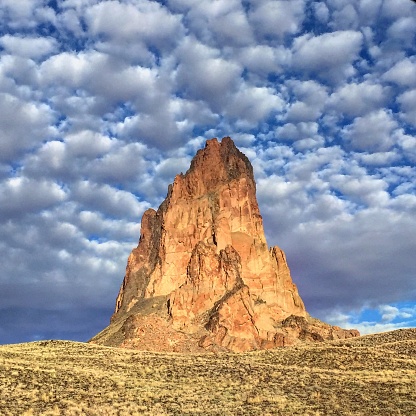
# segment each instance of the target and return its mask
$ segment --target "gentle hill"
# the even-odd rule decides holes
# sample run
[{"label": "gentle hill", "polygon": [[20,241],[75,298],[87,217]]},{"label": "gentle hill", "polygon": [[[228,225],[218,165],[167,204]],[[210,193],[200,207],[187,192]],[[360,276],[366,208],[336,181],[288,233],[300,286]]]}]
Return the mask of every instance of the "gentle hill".
[{"label": "gentle hill", "polygon": [[48,341],[0,346],[0,415],[283,415],[390,415],[416,415],[416,328],[385,333],[345,340],[238,354],[227,353],[215,354],[184,354],[135,351],[67,341]]}]

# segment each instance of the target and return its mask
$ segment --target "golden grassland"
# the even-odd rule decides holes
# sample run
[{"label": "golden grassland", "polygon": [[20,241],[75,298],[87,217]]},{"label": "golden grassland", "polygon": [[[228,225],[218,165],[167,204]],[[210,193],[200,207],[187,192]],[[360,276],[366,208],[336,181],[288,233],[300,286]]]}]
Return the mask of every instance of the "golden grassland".
[{"label": "golden grassland", "polygon": [[142,352],[66,341],[46,341],[0,346],[0,415],[222,415],[363,415],[416,415],[416,329],[407,329],[353,339],[240,354],[190,354]]}]

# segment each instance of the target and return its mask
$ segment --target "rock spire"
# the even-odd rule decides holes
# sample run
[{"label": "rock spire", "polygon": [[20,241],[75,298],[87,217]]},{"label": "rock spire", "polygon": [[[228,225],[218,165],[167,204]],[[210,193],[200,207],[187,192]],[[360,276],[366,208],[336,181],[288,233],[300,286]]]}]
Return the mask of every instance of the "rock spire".
[{"label": "rock spire", "polygon": [[251,163],[245,155],[237,149],[231,138],[225,136],[220,143],[216,138],[207,141],[205,148],[198,151],[186,173],[177,175],[169,187],[166,198],[157,210],[149,209],[143,214],[139,244],[130,254],[124,279],[117,298],[115,310],[109,327],[93,338],[92,342],[144,349],[190,351],[201,349],[214,350],[246,351],[295,344],[301,340],[310,341],[358,336],[358,331],[350,331],[328,325],[309,317],[290,274],[285,255],[279,247],[268,248],[256,196],[256,187]]}]

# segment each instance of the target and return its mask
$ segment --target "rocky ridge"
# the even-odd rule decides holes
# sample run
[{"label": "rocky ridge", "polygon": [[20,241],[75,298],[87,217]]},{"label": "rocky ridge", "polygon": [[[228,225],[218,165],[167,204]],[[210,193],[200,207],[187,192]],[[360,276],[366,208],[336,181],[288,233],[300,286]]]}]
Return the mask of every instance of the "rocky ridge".
[{"label": "rocky ridge", "polygon": [[237,149],[231,138],[225,136],[220,143],[216,138],[207,141],[205,148],[198,151],[186,173],[177,175],[169,187],[167,197],[156,211],[150,208],[143,214],[139,244],[129,256],[125,276],[116,301],[115,311],[109,327],[93,338],[90,342],[135,348],[171,351],[225,350],[237,352],[291,345],[304,341],[308,342],[354,337],[359,335],[357,330],[346,330],[323,323],[309,316],[291,276],[284,252],[277,246],[268,249],[256,196],[256,187],[251,163],[246,156]]}]

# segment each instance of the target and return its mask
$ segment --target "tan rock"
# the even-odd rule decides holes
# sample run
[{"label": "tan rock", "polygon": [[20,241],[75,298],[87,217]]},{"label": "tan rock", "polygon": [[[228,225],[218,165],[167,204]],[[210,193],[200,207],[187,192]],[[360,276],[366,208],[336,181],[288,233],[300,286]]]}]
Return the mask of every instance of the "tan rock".
[{"label": "tan rock", "polygon": [[[284,253],[279,247],[268,248],[256,197],[256,189],[252,167],[247,157],[238,150],[231,139],[227,137],[220,142],[216,139],[207,141],[205,148],[198,151],[187,172],[176,176],[173,184],[169,186],[167,197],[157,211],[150,209],[143,214],[139,244],[129,256],[125,277],[118,296],[112,323],[134,315],[129,322],[140,322],[140,311],[145,299],[167,297],[166,314],[159,314],[166,322],[170,329],[200,336],[199,345],[207,349],[223,348],[233,351],[242,351],[288,345],[302,340],[315,341],[322,339],[348,337],[356,334],[310,320],[291,276]],[[127,338],[134,337],[134,329],[124,333],[124,345],[128,344]]]}]

